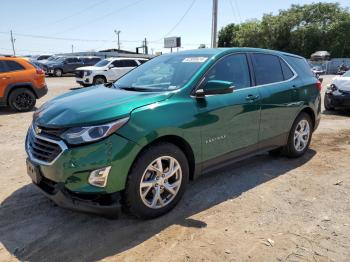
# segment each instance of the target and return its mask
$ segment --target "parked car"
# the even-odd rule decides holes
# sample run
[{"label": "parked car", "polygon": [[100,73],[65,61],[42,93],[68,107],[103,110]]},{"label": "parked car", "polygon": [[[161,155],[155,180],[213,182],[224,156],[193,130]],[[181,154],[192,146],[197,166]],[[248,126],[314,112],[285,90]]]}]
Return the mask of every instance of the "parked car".
[{"label": "parked car", "polygon": [[47,60],[51,57],[53,56],[51,55],[36,55],[38,56],[33,56],[29,58],[32,62],[35,61],[40,61]]},{"label": "parked car", "polygon": [[101,60],[101,58],[99,57],[76,57],[73,56],[69,57],[61,57],[45,64],[44,67],[45,70],[48,75],[53,76],[59,77],[67,73],[74,73],[77,68],[83,66],[90,66],[95,64]]},{"label": "parked car", "polygon": [[45,76],[44,71],[28,61],[24,59],[16,57],[0,57],[0,106],[10,106],[13,110],[21,112],[29,111],[33,109],[36,103],[36,99],[39,99],[47,93],[47,87],[45,81]]},{"label": "parked car", "polygon": [[345,109],[350,109],[350,71],[347,71],[347,72],[340,76],[335,77],[332,82],[328,87],[325,94],[324,101],[324,105],[326,110]]},{"label": "parked car", "polygon": [[316,66],[312,67],[312,72],[317,76],[319,76],[325,74],[326,71],[320,66]]},{"label": "parked car", "polygon": [[115,81],[128,72],[138,66],[147,61],[147,59],[139,58],[108,58],[101,61],[93,66],[85,67],[81,67],[76,69],[76,82],[84,86],[94,85],[98,84],[102,84]]},{"label": "parked car", "polygon": [[48,102],[35,112],[26,140],[28,174],[38,188],[59,205],[67,208],[109,215],[114,214],[121,204],[139,218],[151,218],[160,216],[175,207],[185,191],[187,183],[200,175],[257,153],[268,151],[273,155],[280,154],[290,157],[300,157],[308,150],[312,135],[320,120],[320,83],[314,76],[304,58],[291,54],[268,50],[248,48],[221,48],[186,51],[159,56],[129,72],[108,87],[100,85],[64,94]]}]

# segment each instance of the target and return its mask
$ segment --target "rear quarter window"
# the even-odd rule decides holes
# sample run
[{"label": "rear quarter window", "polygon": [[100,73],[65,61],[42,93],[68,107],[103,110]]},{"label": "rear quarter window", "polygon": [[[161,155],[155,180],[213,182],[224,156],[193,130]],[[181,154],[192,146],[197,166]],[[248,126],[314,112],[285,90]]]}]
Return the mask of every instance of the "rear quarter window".
[{"label": "rear quarter window", "polygon": [[285,57],[288,63],[290,63],[294,70],[297,71],[298,74],[306,75],[307,76],[314,77],[314,75],[309,65],[306,60],[306,59],[303,58],[286,55],[283,57]]}]

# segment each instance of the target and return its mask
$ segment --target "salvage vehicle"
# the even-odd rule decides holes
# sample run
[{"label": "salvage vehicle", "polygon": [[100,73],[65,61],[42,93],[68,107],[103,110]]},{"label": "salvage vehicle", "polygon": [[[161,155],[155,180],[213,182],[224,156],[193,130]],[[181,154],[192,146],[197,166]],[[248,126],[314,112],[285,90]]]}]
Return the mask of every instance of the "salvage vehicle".
[{"label": "salvage vehicle", "polygon": [[0,106],[8,106],[15,111],[22,112],[31,111],[34,107],[36,103],[36,100],[42,97],[47,93],[47,89],[44,71],[24,58],[12,57],[0,57]]},{"label": "salvage vehicle", "polygon": [[300,157],[308,150],[312,135],[319,123],[321,106],[320,93],[321,84],[314,76],[304,58],[291,54],[269,50],[249,48],[219,48],[187,51],[158,56],[134,69],[109,86],[99,85],[73,91],[57,97],[45,104],[35,112],[26,139],[27,165],[28,173],[37,187],[48,197],[62,207],[107,215],[115,214],[121,205],[132,214],[140,218],[152,218],[162,215],[174,208],[184,194],[187,183],[200,175],[255,154],[267,151],[274,155],[280,154],[290,157]]},{"label": "salvage vehicle", "polygon": [[102,60],[96,64],[92,66],[88,66],[77,68],[75,72],[76,78],[76,82],[83,86],[88,86],[92,85],[109,83],[115,81],[128,72],[136,67],[149,60],[142,58],[119,58],[109,58]]},{"label": "salvage vehicle", "polygon": [[332,82],[327,88],[324,98],[324,105],[326,110],[346,109],[350,109],[350,71],[347,71],[347,72],[340,76],[335,77]]}]

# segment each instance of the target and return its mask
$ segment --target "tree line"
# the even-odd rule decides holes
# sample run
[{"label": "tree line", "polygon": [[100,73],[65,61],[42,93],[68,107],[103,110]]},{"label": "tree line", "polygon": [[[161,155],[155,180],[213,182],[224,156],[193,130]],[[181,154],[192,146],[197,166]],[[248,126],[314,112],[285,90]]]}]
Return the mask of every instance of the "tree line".
[{"label": "tree line", "polygon": [[218,47],[254,47],[272,49],[298,54],[307,58],[314,52],[322,50],[329,51],[332,57],[350,57],[350,13],[348,8],[341,7],[339,3],[315,3],[303,5],[292,5],[288,10],[280,10],[277,15],[269,14],[264,14],[261,20],[251,20],[238,24],[230,24],[224,27],[219,31],[218,42]]}]

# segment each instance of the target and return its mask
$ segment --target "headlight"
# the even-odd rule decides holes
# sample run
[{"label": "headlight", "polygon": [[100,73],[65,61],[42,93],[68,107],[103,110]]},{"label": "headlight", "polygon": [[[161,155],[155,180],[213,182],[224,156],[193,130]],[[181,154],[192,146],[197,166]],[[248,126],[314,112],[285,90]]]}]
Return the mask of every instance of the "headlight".
[{"label": "headlight", "polygon": [[96,141],[106,137],[110,135],[123,126],[129,119],[129,117],[128,117],[109,123],[95,126],[81,127],[74,127],[69,129],[61,135],[61,138],[65,140],[67,143],[72,144],[81,144]]},{"label": "headlight", "polygon": [[87,76],[91,75],[92,71],[85,71],[85,76]]}]

